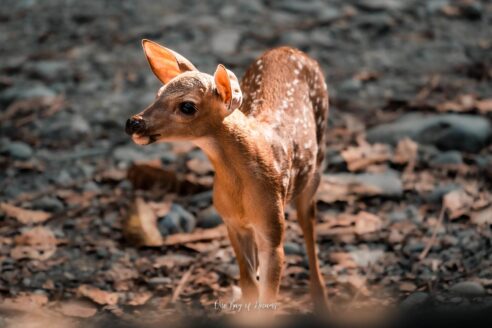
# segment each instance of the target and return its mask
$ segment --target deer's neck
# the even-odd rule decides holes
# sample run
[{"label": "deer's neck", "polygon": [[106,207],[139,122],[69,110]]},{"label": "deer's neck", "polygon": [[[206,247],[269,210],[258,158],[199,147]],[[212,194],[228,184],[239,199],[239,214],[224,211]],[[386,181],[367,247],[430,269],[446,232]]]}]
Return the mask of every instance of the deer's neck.
[{"label": "deer's neck", "polygon": [[211,135],[195,140],[195,144],[203,150],[213,165],[216,173],[216,178],[237,179],[244,175],[245,168],[244,164],[250,162],[251,158],[255,156],[257,147],[251,139],[252,126],[247,117],[240,111],[237,111],[229,116]]}]

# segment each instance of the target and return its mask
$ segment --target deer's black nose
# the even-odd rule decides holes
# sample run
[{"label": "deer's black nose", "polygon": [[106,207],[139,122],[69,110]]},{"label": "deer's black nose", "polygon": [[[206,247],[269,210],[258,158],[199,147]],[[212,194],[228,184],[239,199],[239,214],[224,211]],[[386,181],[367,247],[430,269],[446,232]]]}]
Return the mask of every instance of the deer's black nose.
[{"label": "deer's black nose", "polygon": [[138,116],[131,117],[133,118],[128,119],[126,123],[125,130],[127,134],[131,135],[135,133],[139,133],[145,130],[145,122],[142,118]]}]

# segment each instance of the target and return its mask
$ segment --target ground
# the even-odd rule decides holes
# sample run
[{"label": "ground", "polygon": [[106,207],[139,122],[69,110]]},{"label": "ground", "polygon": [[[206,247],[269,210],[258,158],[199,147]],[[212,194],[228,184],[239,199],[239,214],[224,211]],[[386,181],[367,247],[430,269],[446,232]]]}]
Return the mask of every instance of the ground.
[{"label": "ground", "polygon": [[[326,172],[318,196],[318,239],[321,263],[331,304],[340,313],[368,310],[372,314],[392,307],[490,305],[492,301],[491,239],[492,207],[491,186],[492,38],[492,5],[486,0],[414,0],[258,1],[114,1],[8,0],[0,8],[0,191],[0,327],[27,311],[39,316],[62,316],[95,320],[109,315],[130,320],[188,313],[218,315],[216,301],[229,302],[234,293],[239,272],[219,217],[211,205],[212,170],[205,156],[187,143],[135,146],[124,132],[125,120],[151,103],[160,84],[148,68],[139,40],[149,38],[186,55],[200,70],[211,73],[220,62],[240,76],[253,59],[269,48],[287,44],[301,49],[319,61],[325,73],[331,99]],[[311,311],[306,255],[294,211],[287,209],[286,268],[281,287],[279,313],[303,313]]]}]

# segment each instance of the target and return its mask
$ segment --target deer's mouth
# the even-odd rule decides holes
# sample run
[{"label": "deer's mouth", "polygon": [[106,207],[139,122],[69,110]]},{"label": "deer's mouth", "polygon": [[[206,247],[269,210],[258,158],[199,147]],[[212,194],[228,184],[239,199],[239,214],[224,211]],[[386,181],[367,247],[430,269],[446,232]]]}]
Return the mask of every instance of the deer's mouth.
[{"label": "deer's mouth", "polygon": [[134,133],[133,135],[132,133],[132,138],[133,142],[139,145],[147,145],[152,143],[158,140],[160,134],[146,135],[139,135],[141,134]]}]

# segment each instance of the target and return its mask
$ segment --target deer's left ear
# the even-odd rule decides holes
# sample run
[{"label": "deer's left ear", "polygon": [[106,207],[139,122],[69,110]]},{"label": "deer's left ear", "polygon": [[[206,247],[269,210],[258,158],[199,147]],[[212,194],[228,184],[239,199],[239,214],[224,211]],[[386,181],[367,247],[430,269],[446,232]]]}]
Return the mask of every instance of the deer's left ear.
[{"label": "deer's left ear", "polygon": [[239,108],[242,102],[242,94],[238,80],[234,73],[227,69],[222,65],[218,65],[214,75],[214,78],[217,89],[220,96],[224,102],[229,113],[238,108]]},{"label": "deer's left ear", "polygon": [[144,39],[142,43],[146,57],[152,70],[158,79],[164,84],[168,83],[172,79],[183,72],[197,70],[195,66],[191,62],[181,55],[152,41]]}]

